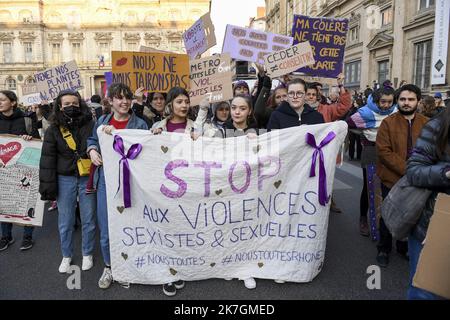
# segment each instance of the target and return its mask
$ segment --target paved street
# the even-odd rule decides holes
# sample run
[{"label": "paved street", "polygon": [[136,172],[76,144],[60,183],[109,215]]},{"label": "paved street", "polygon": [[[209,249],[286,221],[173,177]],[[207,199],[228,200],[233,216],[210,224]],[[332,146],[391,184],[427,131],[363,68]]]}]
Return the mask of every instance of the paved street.
[{"label": "paved street", "polygon": [[[278,284],[268,280],[257,280],[257,289],[247,290],[241,280],[226,281],[215,279],[187,283],[184,289],[178,292],[174,298],[168,298],[162,292],[161,286],[132,285],[129,289],[122,288],[119,284],[115,283],[107,290],[98,289],[97,282],[103,267],[99,248],[97,243],[94,268],[86,272],[82,272],[81,290],[68,290],[66,286],[67,275],[60,275],[57,270],[61,259],[60,254],[56,212],[46,213],[44,217],[44,227],[35,231],[35,246],[30,251],[24,252],[19,251],[22,228],[15,227],[13,233],[17,243],[0,254],[0,299],[183,299],[189,300],[206,299],[298,299],[302,300],[307,299],[404,299],[407,287],[408,263],[393,252],[389,267],[381,270],[381,290],[368,290],[365,283],[369,276],[366,272],[367,267],[375,263],[376,249],[375,244],[368,238],[360,236],[358,231],[359,213],[359,199],[362,181],[361,170],[358,162],[346,162],[342,168],[336,171],[335,194],[337,203],[345,212],[340,214],[332,212],[330,216],[324,269],[311,283],[305,284],[286,283]],[[74,264],[81,265],[80,229],[76,233]]]}]

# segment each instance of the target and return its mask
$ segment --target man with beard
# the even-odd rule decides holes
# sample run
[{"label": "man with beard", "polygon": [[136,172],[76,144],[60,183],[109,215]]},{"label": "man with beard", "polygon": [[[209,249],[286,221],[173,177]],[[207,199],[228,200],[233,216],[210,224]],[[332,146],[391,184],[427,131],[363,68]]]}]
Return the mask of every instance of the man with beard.
[{"label": "man with beard", "polygon": [[[421,98],[421,91],[416,85],[408,84],[401,87],[396,94],[396,98],[398,105],[398,112],[391,115],[383,120],[378,131],[376,140],[377,168],[377,174],[381,181],[382,197],[384,199],[395,184],[406,172],[406,163],[411,154],[417,139],[422,129],[429,119],[417,112],[418,105]],[[392,236],[381,217],[380,224],[380,238],[377,248],[378,250],[377,261],[380,267],[386,267],[389,262],[389,254],[392,248]],[[396,245],[398,253],[407,258],[407,241],[397,241]]]}]

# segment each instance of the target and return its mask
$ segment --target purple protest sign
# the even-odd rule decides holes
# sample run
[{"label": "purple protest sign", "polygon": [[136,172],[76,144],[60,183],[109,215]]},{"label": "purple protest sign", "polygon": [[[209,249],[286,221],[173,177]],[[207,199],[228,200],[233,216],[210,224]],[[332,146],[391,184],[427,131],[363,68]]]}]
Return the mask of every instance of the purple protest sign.
[{"label": "purple protest sign", "polygon": [[348,29],[348,19],[323,18],[323,17],[316,18],[300,15],[294,15],[294,21],[292,31],[292,35],[294,39],[294,45],[302,42],[309,41],[313,50],[314,56],[316,63],[313,65],[298,69],[297,71],[307,75],[328,78],[337,78],[339,74],[343,71],[344,52],[346,43],[346,37]]},{"label": "purple protest sign", "polygon": [[113,81],[113,77],[112,72],[105,72],[104,75],[106,82],[108,88],[112,83]]}]

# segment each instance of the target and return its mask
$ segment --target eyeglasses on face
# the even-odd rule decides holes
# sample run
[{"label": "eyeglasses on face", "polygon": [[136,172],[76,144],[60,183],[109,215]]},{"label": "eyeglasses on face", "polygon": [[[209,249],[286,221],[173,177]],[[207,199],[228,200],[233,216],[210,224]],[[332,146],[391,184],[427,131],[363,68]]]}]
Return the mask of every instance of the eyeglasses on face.
[{"label": "eyeglasses on face", "polygon": [[298,92],[291,91],[289,93],[288,91],[288,96],[292,98],[298,97],[301,98],[305,95],[305,92],[297,91]]}]

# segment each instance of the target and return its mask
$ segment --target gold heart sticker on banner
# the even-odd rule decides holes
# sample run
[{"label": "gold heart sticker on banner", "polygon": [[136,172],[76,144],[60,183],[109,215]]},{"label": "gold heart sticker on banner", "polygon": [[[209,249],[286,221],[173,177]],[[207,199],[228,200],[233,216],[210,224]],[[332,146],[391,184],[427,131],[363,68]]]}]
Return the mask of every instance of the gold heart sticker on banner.
[{"label": "gold heart sticker on banner", "polygon": [[274,185],[277,189],[278,189],[282,182],[280,179],[279,181],[275,182]]},{"label": "gold heart sticker on banner", "polygon": [[124,253],[121,253],[122,258],[125,260],[127,260],[128,259],[128,255]]},{"label": "gold heart sticker on banner", "polygon": [[170,273],[175,276],[177,273],[177,271],[171,268],[170,269]]},{"label": "gold heart sticker on banner", "polygon": [[165,153],[167,153],[169,149],[169,148],[165,146],[161,146],[161,150]]},{"label": "gold heart sticker on banner", "polygon": [[220,196],[218,195],[222,194],[223,190],[222,189],[218,189],[220,190],[215,191],[216,195]]},{"label": "gold heart sticker on banner", "polygon": [[117,209],[119,212],[120,213],[122,214],[125,208],[124,206],[118,206]]},{"label": "gold heart sticker on banner", "polygon": [[258,262],[258,267],[261,268],[264,266],[264,263],[260,262],[259,264]]}]

